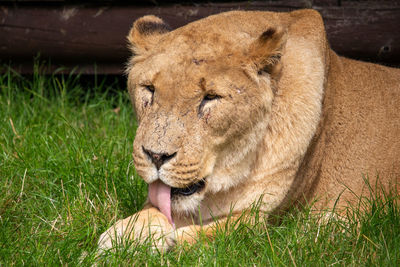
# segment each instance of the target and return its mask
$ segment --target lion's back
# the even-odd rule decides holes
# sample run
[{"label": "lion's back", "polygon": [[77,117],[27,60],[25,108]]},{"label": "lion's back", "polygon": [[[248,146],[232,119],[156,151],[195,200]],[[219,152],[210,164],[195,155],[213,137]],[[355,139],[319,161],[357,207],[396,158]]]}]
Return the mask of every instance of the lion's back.
[{"label": "lion's back", "polygon": [[357,196],[370,194],[364,179],[367,178],[372,186],[375,187],[378,178],[378,184],[382,184],[387,189],[395,184],[400,184],[400,70],[379,65],[357,61],[339,57],[332,52],[329,77],[325,95],[321,134],[319,142],[316,146],[319,151],[315,155],[322,157],[319,168],[321,177],[320,184],[317,188],[317,195],[327,195],[337,196],[344,192],[341,198],[341,203],[354,200]]}]

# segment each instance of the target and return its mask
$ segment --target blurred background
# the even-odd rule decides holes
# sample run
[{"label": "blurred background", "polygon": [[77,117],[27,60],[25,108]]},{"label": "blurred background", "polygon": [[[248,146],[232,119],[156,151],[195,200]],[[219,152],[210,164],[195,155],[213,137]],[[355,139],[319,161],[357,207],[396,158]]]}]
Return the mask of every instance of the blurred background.
[{"label": "blurred background", "polygon": [[46,61],[46,72],[51,72],[63,66],[63,71],[68,72],[73,69],[82,74],[105,74],[119,75],[123,73],[124,65],[130,54],[127,48],[126,36],[134,20],[144,15],[153,14],[162,18],[174,29],[190,22],[214,14],[231,10],[254,10],[287,11],[304,8],[313,8],[322,14],[331,46],[340,55],[371,62],[376,62],[391,66],[400,66],[400,1],[356,1],[334,0],[228,1],[163,1],[153,0],[131,1],[71,1],[55,0],[33,1],[28,0],[14,1],[0,1],[0,65],[12,68],[21,73],[29,74],[33,72],[33,60]]}]

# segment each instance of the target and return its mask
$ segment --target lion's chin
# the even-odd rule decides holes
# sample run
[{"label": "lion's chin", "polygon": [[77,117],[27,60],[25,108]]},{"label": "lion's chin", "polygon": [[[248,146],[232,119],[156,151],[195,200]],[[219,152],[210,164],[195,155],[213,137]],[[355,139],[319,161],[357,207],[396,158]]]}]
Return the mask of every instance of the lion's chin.
[{"label": "lion's chin", "polygon": [[196,215],[198,213],[199,207],[204,197],[204,192],[202,191],[203,192],[199,192],[186,196],[179,194],[175,194],[171,196],[171,206],[172,212],[174,215],[179,217],[182,216]]},{"label": "lion's chin", "polygon": [[179,216],[195,215],[198,211],[199,206],[204,197],[204,193],[206,185],[206,177],[184,188],[177,188],[171,187],[171,210],[174,215]]}]

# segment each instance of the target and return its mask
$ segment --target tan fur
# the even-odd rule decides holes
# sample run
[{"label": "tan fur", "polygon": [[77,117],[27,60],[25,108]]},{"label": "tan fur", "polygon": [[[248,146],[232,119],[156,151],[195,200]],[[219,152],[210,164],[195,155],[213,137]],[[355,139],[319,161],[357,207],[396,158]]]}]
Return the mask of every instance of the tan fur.
[{"label": "tan fur", "polygon": [[[164,241],[158,248],[173,247],[171,240],[193,242],[200,230],[212,237],[215,226],[214,218],[220,218],[222,226],[228,213],[239,214],[262,196],[261,210],[267,214],[284,211],[294,204],[317,200],[315,207],[332,209],[339,196],[337,209],[357,201],[357,197],[368,193],[363,176],[368,176],[371,184],[375,186],[376,176],[385,188],[400,182],[400,70],[338,57],[328,46],[322,19],[318,12],[311,10],[301,10],[288,13],[258,12],[228,12],[202,19],[170,32],[159,18],[152,16],[144,17],[136,21],[128,37],[134,53],[128,67],[128,87],[139,123],[133,153],[136,170],[148,184],[158,179],[173,187],[184,187],[205,178],[206,188],[191,196],[172,199],[172,214],[177,228],[174,232],[164,215],[149,205],[135,215],[141,218],[135,224],[127,225],[130,217],[117,223],[106,232],[99,243],[100,249],[109,248],[116,236],[142,240],[149,235],[126,234],[149,224],[161,226],[153,232]],[[163,154],[175,155],[157,170],[141,147]],[[206,95],[221,97],[201,104]]]}]

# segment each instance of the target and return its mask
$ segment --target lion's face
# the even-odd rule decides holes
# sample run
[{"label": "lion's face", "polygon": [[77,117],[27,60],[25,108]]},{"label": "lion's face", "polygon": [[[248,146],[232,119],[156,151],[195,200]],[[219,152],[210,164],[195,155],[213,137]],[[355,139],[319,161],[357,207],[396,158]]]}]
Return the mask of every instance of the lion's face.
[{"label": "lion's face", "polygon": [[[280,55],[278,49],[282,47],[282,33],[271,30],[244,48],[229,43],[229,39],[220,41],[217,33],[194,37],[193,29],[182,29],[172,32],[166,33],[163,22],[155,17],[145,17],[135,22],[129,37],[134,46],[135,55],[129,67],[128,86],[137,116],[139,125],[134,142],[133,154],[135,166],[138,173],[149,185],[161,179],[163,184],[171,187],[171,200],[172,210],[176,213],[194,212],[206,193],[227,189],[239,183],[244,175],[236,175],[238,179],[225,179],[236,176],[226,175],[245,159],[251,150],[255,149],[263,136],[255,134],[255,129],[265,129],[268,124],[268,118],[274,96],[274,74]],[[268,50],[260,55],[259,48],[264,45]]]}]

